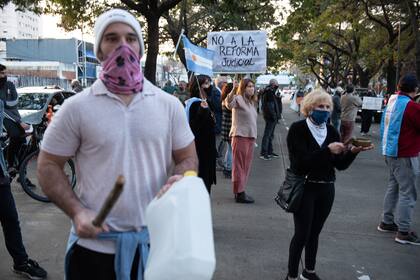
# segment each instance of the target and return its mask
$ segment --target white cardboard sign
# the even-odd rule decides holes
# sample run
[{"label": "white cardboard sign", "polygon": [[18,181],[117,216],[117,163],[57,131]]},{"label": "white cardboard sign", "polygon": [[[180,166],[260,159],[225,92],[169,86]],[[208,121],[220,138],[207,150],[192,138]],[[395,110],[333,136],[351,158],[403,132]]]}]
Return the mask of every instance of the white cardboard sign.
[{"label": "white cardboard sign", "polygon": [[384,98],[378,97],[363,97],[363,100],[362,109],[373,110],[380,110],[382,109],[383,99]]},{"label": "white cardboard sign", "polygon": [[207,48],[216,52],[215,53],[213,61],[213,72],[218,73],[265,73],[267,61],[267,47],[266,43],[267,39],[267,31],[230,31],[226,32],[209,32],[207,38]]}]

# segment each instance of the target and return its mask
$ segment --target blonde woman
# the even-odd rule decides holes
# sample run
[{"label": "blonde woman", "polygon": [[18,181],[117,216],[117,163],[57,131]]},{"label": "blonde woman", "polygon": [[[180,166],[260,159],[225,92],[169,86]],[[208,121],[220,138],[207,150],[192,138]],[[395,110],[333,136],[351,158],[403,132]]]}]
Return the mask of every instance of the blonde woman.
[{"label": "blonde woman", "polygon": [[348,168],[360,151],[371,150],[373,146],[363,148],[351,146],[347,148],[343,143],[339,142],[340,137],[337,131],[327,121],[333,108],[331,96],[322,89],[318,89],[306,95],[302,102],[301,112],[306,118],[291,125],[287,137],[287,143],[290,161],[290,167],[293,173],[307,176],[300,208],[293,214],[295,230],[294,235],[290,243],[287,280],[297,279],[299,263],[303,249],[305,248],[305,267],[299,279],[320,280],[315,271],[315,266],[319,235],[330,212],[333,204],[335,192],[335,169],[342,170]]},{"label": "blonde woman", "polygon": [[[241,80],[236,91],[232,91],[225,100],[225,105],[232,110],[232,126],[229,134],[232,138],[232,147],[233,159],[232,176],[233,190],[235,197],[235,201],[238,203],[254,203],[254,199],[245,193],[245,187],[247,183],[253,157],[253,153],[256,137],[257,139],[257,118],[255,88],[254,82],[250,78],[245,78]],[[236,81],[234,87],[236,89]]]}]

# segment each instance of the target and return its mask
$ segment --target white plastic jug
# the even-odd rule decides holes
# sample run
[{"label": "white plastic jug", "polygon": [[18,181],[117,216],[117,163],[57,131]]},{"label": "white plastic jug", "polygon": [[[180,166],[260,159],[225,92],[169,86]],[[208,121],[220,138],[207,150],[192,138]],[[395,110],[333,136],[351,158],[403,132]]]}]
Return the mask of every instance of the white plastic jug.
[{"label": "white plastic jug", "polygon": [[197,177],[195,172],[187,171],[183,179],[174,184],[161,198],[152,200],[146,211],[146,220],[150,238],[150,251],[144,276],[146,280],[211,280],[216,265],[213,235],[210,202],[209,195],[201,178]]}]

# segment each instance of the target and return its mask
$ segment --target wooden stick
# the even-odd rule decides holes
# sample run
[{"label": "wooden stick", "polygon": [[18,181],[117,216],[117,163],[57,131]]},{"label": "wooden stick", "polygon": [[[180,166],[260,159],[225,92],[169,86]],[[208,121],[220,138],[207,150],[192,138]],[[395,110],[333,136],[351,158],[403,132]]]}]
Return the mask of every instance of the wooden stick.
[{"label": "wooden stick", "polygon": [[115,204],[123,190],[123,188],[125,181],[124,177],[121,175],[119,175],[115,183],[114,187],[109,194],[101,208],[99,212],[95,218],[92,222],[93,226],[100,227],[103,223]]}]

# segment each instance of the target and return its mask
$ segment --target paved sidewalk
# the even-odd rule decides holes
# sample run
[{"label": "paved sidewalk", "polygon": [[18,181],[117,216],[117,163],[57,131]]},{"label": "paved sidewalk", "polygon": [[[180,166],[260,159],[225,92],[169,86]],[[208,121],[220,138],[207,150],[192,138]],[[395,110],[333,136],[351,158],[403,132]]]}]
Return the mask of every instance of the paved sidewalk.
[{"label": "paved sidewalk", "polygon": [[[336,195],[334,207],[320,237],[317,270],[322,279],[337,280],[357,279],[364,280],[420,280],[420,246],[406,246],[395,243],[391,234],[379,233],[376,229],[381,210],[382,201],[387,182],[387,170],[378,149],[359,156],[349,170],[339,173],[336,188]],[[293,223],[292,216],[283,212],[273,201],[273,197],[284,177],[284,165],[281,158],[270,161],[264,161],[258,158],[260,148],[256,148],[247,192],[255,198],[256,203],[252,205],[236,204],[233,199],[230,180],[224,179],[221,172],[218,173],[218,183],[212,190],[213,223],[216,246],[217,267],[213,280],[259,280],[284,279],[287,269],[288,247],[293,231]],[[19,210],[24,238],[29,254],[48,270],[50,279],[63,279],[63,261],[65,246],[69,228],[69,221],[55,206],[34,201],[25,194],[18,185],[14,184],[13,189]],[[288,127],[298,116],[284,105],[285,118],[276,128],[275,153],[283,153],[287,162],[287,152],[285,141]],[[23,279],[10,272],[11,260],[5,249],[3,238],[0,239],[0,279]],[[420,205],[416,206],[414,216],[414,229],[420,232]],[[374,124],[372,138],[378,147],[378,125]],[[264,124],[263,120],[259,119],[259,136],[263,134]],[[260,137],[257,143],[261,144]]]}]

